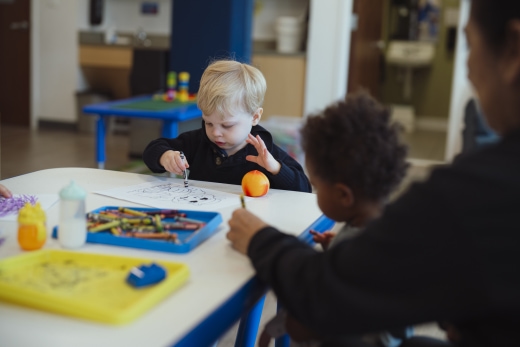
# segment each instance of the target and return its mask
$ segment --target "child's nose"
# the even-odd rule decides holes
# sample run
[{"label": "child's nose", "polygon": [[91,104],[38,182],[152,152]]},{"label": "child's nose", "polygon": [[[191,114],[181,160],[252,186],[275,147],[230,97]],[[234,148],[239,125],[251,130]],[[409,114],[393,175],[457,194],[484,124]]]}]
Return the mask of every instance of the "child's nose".
[{"label": "child's nose", "polygon": [[219,128],[218,127],[214,127],[212,130],[212,132],[213,136],[217,137],[222,135],[222,134]]}]

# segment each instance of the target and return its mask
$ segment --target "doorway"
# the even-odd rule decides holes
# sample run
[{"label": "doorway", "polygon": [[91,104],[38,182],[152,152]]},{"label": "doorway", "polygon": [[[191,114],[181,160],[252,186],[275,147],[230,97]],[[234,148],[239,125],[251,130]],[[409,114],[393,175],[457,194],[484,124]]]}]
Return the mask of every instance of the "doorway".
[{"label": "doorway", "polygon": [[381,101],[381,78],[383,58],[382,31],[384,0],[354,0],[353,5],[353,10],[355,21],[354,27],[351,35],[351,41],[348,88],[348,93],[355,92],[361,88],[367,90],[372,96]]},{"label": "doorway", "polygon": [[30,101],[31,97],[30,74],[30,0],[0,0],[0,77],[0,120],[1,124],[6,124],[26,127],[30,127]]},{"label": "doorway", "polygon": [[[454,0],[428,0],[440,3],[439,35],[435,45],[435,55],[431,65],[414,71],[412,97],[408,99],[403,96],[404,84],[403,79],[398,68],[387,63],[385,55],[389,40],[410,40],[409,34],[413,17],[408,9],[414,4],[414,0],[353,0],[354,25],[352,30],[348,82],[348,93],[355,92],[361,88],[369,91],[371,95],[388,107],[392,108],[392,118],[403,125],[403,141],[409,145],[409,157],[438,162],[444,161],[445,157],[446,139],[454,63],[454,53],[449,41],[447,24],[443,16],[445,11],[450,12],[458,10],[458,2]],[[404,20],[398,16],[408,15]],[[403,27],[403,22],[409,24]],[[416,110],[409,113],[409,109]]]}]

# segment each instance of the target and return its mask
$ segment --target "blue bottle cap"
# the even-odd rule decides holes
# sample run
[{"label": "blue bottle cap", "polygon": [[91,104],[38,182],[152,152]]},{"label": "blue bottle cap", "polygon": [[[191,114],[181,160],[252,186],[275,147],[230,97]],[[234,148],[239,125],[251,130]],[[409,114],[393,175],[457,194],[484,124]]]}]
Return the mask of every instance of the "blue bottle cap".
[{"label": "blue bottle cap", "polygon": [[76,183],[74,180],[71,180],[70,184],[62,189],[59,194],[60,198],[66,200],[81,200],[85,199],[86,195],[86,191],[78,185]]}]

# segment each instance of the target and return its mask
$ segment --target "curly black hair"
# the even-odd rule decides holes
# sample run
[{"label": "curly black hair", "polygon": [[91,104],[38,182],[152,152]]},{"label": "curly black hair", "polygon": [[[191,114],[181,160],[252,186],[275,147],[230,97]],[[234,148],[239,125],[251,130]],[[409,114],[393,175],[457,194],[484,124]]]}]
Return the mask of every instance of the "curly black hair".
[{"label": "curly black hair", "polygon": [[359,92],[347,96],[345,100],[334,103],[318,114],[309,116],[301,130],[301,140],[306,159],[312,166],[315,173],[319,178],[331,184],[341,182],[350,187],[356,195],[375,201],[386,199],[402,180],[408,167],[406,160],[407,147],[399,141],[399,126],[390,122],[390,111],[379,103],[366,92]]},{"label": "curly black hair", "polygon": [[472,6],[471,4],[472,17],[474,18],[486,41],[496,52],[500,52],[502,48],[503,48],[508,37],[508,27],[513,19],[520,20],[520,1],[516,0],[471,0]]}]

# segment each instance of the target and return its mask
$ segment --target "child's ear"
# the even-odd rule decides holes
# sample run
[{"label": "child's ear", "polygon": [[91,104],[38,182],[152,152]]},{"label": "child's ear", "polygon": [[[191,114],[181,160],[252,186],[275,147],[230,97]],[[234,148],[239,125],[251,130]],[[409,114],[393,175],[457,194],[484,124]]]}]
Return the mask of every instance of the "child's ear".
[{"label": "child's ear", "polygon": [[349,186],[346,185],[342,183],[335,184],[335,185],[338,201],[343,207],[348,208],[354,205],[355,201],[355,198],[353,193]]},{"label": "child's ear", "polygon": [[252,126],[258,125],[259,122],[263,113],[263,108],[258,108],[253,115]]}]

